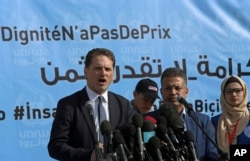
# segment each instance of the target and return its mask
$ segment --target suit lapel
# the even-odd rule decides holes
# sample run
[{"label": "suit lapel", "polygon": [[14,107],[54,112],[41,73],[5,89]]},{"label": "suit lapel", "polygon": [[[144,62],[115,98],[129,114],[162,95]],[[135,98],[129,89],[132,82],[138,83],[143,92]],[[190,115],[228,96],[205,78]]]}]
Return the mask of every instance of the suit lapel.
[{"label": "suit lapel", "polygon": [[114,95],[109,92],[108,93],[108,101],[109,115],[109,119],[113,132],[116,128],[117,124],[119,121],[120,112],[119,107],[120,106],[118,102],[116,100],[114,96]]},{"label": "suit lapel", "polygon": [[87,124],[90,132],[91,132],[92,136],[91,134],[93,140],[97,139],[93,137],[96,135],[96,131],[94,130],[97,130],[93,127],[95,127],[93,120],[91,118],[90,113],[86,107],[85,108],[85,104],[88,100],[89,102],[89,98],[86,91],[86,88],[85,88],[81,91],[80,98],[80,111],[81,111],[85,121],[86,121]]},{"label": "suit lapel", "polygon": [[[193,134],[194,138],[198,138],[196,136],[197,129],[197,125],[196,124],[191,117],[187,114],[186,117],[187,130],[190,130]],[[195,114],[194,115],[195,117]]]}]

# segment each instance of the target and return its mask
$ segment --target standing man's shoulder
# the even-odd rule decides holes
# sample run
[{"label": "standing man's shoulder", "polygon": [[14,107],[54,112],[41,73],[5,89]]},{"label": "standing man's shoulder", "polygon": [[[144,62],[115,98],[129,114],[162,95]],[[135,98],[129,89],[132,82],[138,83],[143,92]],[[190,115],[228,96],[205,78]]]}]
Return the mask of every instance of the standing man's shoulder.
[{"label": "standing man's shoulder", "polygon": [[117,126],[120,126],[122,124],[131,122],[132,118],[135,113],[129,100],[123,96],[120,95],[110,91],[108,93],[109,104],[111,112],[111,118],[113,115],[113,119],[115,118],[119,120],[119,124],[121,124]]},{"label": "standing man's shoulder", "polygon": [[87,94],[85,88],[81,90],[79,90],[73,93],[59,99],[59,102],[68,102],[73,103],[77,101],[75,100],[79,100],[83,97],[87,96]]},{"label": "standing man's shoulder", "polygon": [[204,125],[211,124],[212,124],[210,117],[206,114],[199,112],[194,112],[195,119],[197,119],[197,121]]},{"label": "standing man's shoulder", "polygon": [[196,117],[200,119],[205,120],[210,119],[208,115],[200,112],[194,112]]},{"label": "standing man's shoulder", "polygon": [[121,102],[123,102],[130,103],[128,99],[121,95],[110,91],[108,91],[108,97],[110,100],[114,100],[115,99]]},{"label": "standing man's shoulder", "polygon": [[119,109],[123,109],[129,113],[131,113],[132,109],[132,106],[129,100],[123,96],[120,95],[116,93],[109,91],[108,90],[108,94],[109,104],[111,108],[115,107],[119,107]]},{"label": "standing man's shoulder", "polygon": [[219,118],[221,115],[222,114],[218,114],[218,115],[211,117],[211,121],[213,124],[216,129],[218,125]]}]

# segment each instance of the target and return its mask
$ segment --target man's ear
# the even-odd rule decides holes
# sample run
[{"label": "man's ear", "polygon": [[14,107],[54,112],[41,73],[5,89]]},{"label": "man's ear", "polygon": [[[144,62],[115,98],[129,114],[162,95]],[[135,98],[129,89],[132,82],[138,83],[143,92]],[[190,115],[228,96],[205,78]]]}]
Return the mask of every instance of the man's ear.
[{"label": "man's ear", "polygon": [[133,96],[134,98],[137,94],[137,92],[135,91],[133,91]]}]

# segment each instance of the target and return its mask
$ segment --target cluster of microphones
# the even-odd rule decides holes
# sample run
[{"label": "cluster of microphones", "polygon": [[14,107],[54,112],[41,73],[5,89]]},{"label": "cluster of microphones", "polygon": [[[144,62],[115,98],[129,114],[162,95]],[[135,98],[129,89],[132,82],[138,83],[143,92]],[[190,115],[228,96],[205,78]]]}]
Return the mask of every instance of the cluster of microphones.
[{"label": "cluster of microphones", "polygon": [[163,103],[159,108],[159,116],[155,117],[148,115],[142,115],[138,113],[134,114],[132,118],[132,122],[129,124],[125,124],[116,128],[113,132],[110,122],[106,120],[101,123],[101,132],[104,138],[104,151],[102,154],[97,160],[114,161],[198,161],[198,159],[194,142],[193,133],[190,131],[184,131],[184,123],[177,111],[167,103]]}]

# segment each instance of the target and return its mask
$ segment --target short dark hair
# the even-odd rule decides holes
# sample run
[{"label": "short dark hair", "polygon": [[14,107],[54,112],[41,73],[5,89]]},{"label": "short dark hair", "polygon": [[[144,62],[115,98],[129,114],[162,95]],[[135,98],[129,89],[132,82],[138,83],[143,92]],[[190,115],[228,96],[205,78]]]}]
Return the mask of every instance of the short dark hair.
[{"label": "short dark hair", "polygon": [[111,59],[113,62],[113,67],[115,67],[115,57],[112,51],[108,49],[104,48],[95,48],[91,50],[87,53],[87,54],[85,58],[85,68],[88,68],[92,62],[93,57],[97,56],[98,55],[104,55]]},{"label": "short dark hair", "polygon": [[181,69],[176,67],[169,67],[171,68],[166,68],[163,72],[161,76],[161,83],[163,86],[162,82],[163,78],[167,77],[171,77],[175,76],[180,77],[184,79],[185,85],[187,85],[187,77],[185,72],[183,72],[185,71]]}]

